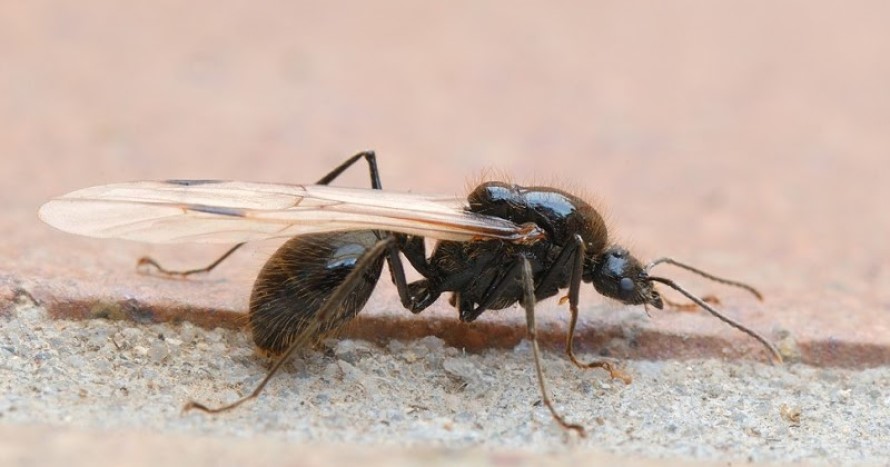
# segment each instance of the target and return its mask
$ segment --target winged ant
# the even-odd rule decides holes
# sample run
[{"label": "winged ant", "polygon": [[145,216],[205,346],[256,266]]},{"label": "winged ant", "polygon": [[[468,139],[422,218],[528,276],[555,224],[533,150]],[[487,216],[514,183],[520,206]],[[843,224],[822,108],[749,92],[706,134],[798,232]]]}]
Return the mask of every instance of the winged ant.
[{"label": "winged ant", "polygon": [[[606,226],[600,214],[584,200],[560,189],[489,181],[477,186],[464,201],[453,197],[383,191],[374,152],[368,151],[354,155],[311,186],[206,180],[176,180],[113,184],[77,190],[50,201],[40,208],[40,219],[62,230],[83,235],[160,242],[212,242],[237,244],[207,267],[184,271],[169,271],[149,257],[138,262],[165,275],[187,276],[212,270],[248,241],[290,237],[265,264],[253,285],[248,320],[257,347],[280,355],[266,376],[249,395],[216,409],[193,401],[184,407],[212,413],[224,412],[258,396],[289,356],[341,328],[361,311],[379,279],[385,261],[404,307],[418,314],[448,291],[462,321],[470,323],[486,311],[520,304],[524,309],[542,401],[560,426],[584,434],[583,426],[566,421],[555,408],[546,389],[536,334],[535,304],[566,289],[571,316],[564,350],[576,367],[603,368],[614,378],[629,379],[606,359],[581,362],[575,355],[573,342],[581,283],[591,283],[599,293],[625,304],[661,307],[674,304],[664,299],[654,285],[659,283],[676,290],[704,310],[761,342],[779,363],[782,356],[765,338],[715,310],[713,300],[699,298],[668,278],[650,274],[659,263],[677,266],[719,283],[744,289],[761,299],[759,291],[743,283],[721,278],[669,258],[661,258],[644,265],[624,248],[610,244]],[[348,168],[364,158],[369,167],[371,189],[337,188],[327,186]],[[407,282],[402,255],[422,277],[419,281]],[[426,251],[425,238],[439,240],[430,255]]]}]

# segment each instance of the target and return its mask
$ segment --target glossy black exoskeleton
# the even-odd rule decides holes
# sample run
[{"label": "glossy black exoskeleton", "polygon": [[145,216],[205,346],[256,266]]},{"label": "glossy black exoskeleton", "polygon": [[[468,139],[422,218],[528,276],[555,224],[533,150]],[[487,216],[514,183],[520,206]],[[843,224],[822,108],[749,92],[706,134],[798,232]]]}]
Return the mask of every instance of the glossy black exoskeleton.
[{"label": "glossy black exoskeleton", "polygon": [[[494,240],[467,242],[442,241],[436,247],[427,265],[412,263],[426,278],[409,285],[409,294],[414,301],[409,308],[417,312],[430,305],[445,291],[453,292],[452,302],[458,308],[461,320],[471,322],[488,309],[502,309],[522,302],[524,295],[523,285],[514,271],[519,263],[528,261],[533,278],[535,300],[539,301],[557,294],[559,290],[569,288],[574,280],[592,283],[601,294],[628,304],[650,304],[661,309],[664,303],[653,287],[642,264],[620,247],[609,247],[607,229],[599,213],[587,203],[576,196],[551,187],[526,187],[498,182],[486,182],[477,187],[468,197],[469,209],[478,213],[507,219],[518,224],[534,223],[547,233],[544,239],[528,245]],[[575,267],[578,259],[582,262],[580,272]]]}]

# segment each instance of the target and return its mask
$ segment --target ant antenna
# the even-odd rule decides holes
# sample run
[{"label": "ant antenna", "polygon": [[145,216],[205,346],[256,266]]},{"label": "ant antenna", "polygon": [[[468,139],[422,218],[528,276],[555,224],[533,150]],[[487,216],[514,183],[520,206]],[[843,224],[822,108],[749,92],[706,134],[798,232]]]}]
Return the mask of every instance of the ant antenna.
[{"label": "ant antenna", "polygon": [[[765,346],[779,364],[783,363],[783,358],[777,349],[768,341],[763,336],[726,316],[719,312],[697,296],[688,291],[670,279],[654,276],[649,276],[648,280],[664,284],[676,290],[716,317],[724,322],[756,339]],[[759,294],[752,288],[743,284],[721,280],[684,265],[679,265],[700,273],[705,276],[730,285],[738,285],[742,287],[753,291],[759,298]]]},{"label": "ant antenna", "polygon": [[651,269],[656,265],[664,263],[673,265],[697,274],[711,280],[725,285],[737,287],[746,290],[755,296],[758,300],[763,301],[763,296],[757,289],[747,284],[740,282],[718,277],[686,264],[677,261],[668,257],[663,257],[653,261],[646,265],[644,270],[648,274]]}]

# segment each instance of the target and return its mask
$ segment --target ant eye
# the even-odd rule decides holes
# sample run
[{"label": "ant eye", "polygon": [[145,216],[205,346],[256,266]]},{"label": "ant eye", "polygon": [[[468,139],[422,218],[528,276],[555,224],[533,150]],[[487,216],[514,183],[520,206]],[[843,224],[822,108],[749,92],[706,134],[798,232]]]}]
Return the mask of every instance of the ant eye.
[{"label": "ant eye", "polygon": [[633,290],[635,286],[635,285],[632,279],[627,277],[624,277],[620,279],[619,284],[620,288],[624,291],[628,292]]}]

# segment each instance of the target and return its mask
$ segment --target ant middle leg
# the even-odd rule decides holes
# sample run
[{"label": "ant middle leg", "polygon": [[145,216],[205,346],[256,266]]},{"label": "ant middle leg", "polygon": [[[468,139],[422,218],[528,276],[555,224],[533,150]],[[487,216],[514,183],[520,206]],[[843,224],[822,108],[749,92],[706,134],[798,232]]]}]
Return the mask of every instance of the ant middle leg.
[{"label": "ant middle leg", "polygon": [[[148,256],[141,257],[137,262],[137,269],[147,273],[145,269],[147,266],[153,268],[155,273],[166,276],[185,277],[197,274],[208,273],[233,254],[237,250],[245,244],[243,242],[235,245],[218,258],[208,265],[204,267],[186,270],[170,270],[163,267],[154,259]],[[339,177],[342,173],[361,159],[365,159],[369,167],[370,180],[372,189],[381,189],[382,187],[376,160],[376,155],[374,151],[362,151],[352,156],[317,181],[315,185],[327,185]]]},{"label": "ant middle leg", "polygon": [[557,411],[549,397],[542,368],[540,351],[537,339],[535,316],[535,290],[530,263],[527,258],[521,257],[515,264],[509,276],[519,275],[523,285],[524,297],[522,301],[522,305],[526,313],[528,335],[533,351],[536,374],[543,403],[548,409],[553,417],[563,428],[577,432],[583,438],[587,434],[581,425],[567,422]]}]

